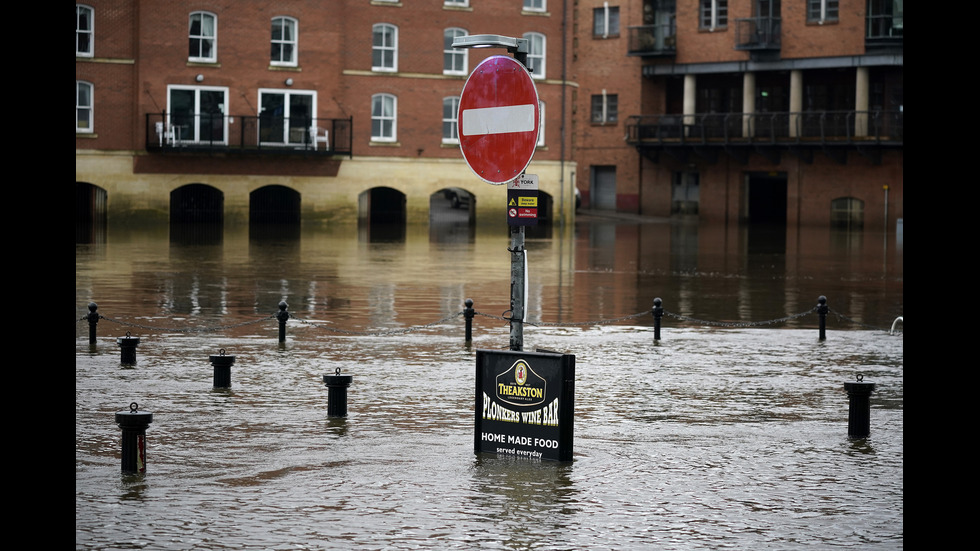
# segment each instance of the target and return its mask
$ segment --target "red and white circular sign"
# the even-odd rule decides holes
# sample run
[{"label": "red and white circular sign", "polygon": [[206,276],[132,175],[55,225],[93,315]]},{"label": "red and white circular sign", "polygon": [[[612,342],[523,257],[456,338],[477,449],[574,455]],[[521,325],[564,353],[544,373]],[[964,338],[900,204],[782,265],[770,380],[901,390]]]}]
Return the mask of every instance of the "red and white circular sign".
[{"label": "red and white circular sign", "polygon": [[465,160],[474,173],[484,181],[493,184],[504,184],[520,176],[528,166],[535,150],[539,129],[539,105],[536,87],[527,69],[512,57],[499,55],[487,58],[477,66],[467,79],[461,94],[457,122],[460,147]]}]

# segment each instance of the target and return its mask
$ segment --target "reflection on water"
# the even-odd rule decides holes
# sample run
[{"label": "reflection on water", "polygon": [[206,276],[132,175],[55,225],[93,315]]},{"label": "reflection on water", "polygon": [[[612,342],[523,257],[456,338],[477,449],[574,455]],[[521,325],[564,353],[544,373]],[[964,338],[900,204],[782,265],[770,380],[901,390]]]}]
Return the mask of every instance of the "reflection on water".
[{"label": "reflection on water", "polygon": [[[472,298],[478,311],[498,316],[510,309],[510,237],[506,227],[479,228],[450,222],[444,225],[339,227],[325,230],[309,230],[298,227],[254,227],[244,232],[187,224],[170,228],[169,239],[161,239],[159,230],[111,232],[105,242],[76,246],[76,308],[82,310],[90,300],[99,304],[101,314],[159,317],[182,315],[230,317],[244,317],[274,313],[282,300],[296,316],[333,320],[364,329],[373,324],[404,327],[427,323],[461,310],[465,298]],[[826,296],[837,328],[888,328],[903,311],[903,251],[893,236],[836,231],[823,228],[794,230],[738,226],[714,226],[680,222],[623,223],[612,220],[585,220],[564,236],[559,232],[549,239],[527,235],[529,323],[573,323],[600,322],[650,311],[655,298],[661,297],[665,311],[692,319],[728,323],[761,323],[811,311],[820,296]],[[814,315],[786,322],[788,327],[813,327],[818,322]],[[634,323],[652,324],[652,317],[638,317]]]},{"label": "reflection on water", "polygon": [[[473,343],[463,343],[463,300],[473,297],[476,310],[496,317],[508,309],[510,257],[507,227],[445,232],[407,226],[401,237],[375,239],[352,226],[274,237],[267,231],[226,231],[205,243],[174,239],[168,228],[109,232],[105,241],[76,245],[76,319],[84,319],[90,300],[99,305],[98,343],[89,346],[87,322],[76,323],[76,549],[646,549],[679,550],[849,547],[889,551],[903,548],[903,337],[831,316],[827,340],[818,340],[812,315],[770,328],[741,327],[705,328],[667,318],[661,341],[654,341],[651,315],[606,324],[593,322],[648,311],[657,296],[667,310],[703,320],[763,321],[810,309],[823,294],[833,308],[859,323],[886,330],[902,311],[902,247],[873,232],[856,239],[825,230],[785,231],[768,242],[764,231],[693,224],[581,220],[567,237],[528,238],[530,318],[524,345],[576,355],[574,461],[565,464],[473,454],[475,352],[508,348],[508,324],[491,316],[475,318]],[[147,432],[147,474],[136,477],[120,474],[120,433],[112,415],[134,401],[155,417]],[[847,397],[842,385],[859,374],[873,383],[870,438],[847,439]],[[322,376],[339,368],[352,376],[346,419],[329,418]],[[236,356],[231,389],[214,390],[209,356],[222,349]],[[136,366],[122,366],[115,339],[128,331],[141,337]],[[288,339],[280,344],[273,314],[282,299],[289,304]],[[365,335],[340,331],[410,329]]]}]

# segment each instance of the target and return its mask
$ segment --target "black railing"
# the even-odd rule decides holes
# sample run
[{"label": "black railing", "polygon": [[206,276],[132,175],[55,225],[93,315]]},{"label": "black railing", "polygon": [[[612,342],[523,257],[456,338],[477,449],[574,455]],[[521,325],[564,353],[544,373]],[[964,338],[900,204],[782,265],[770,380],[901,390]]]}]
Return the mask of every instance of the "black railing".
[{"label": "black railing", "polygon": [[672,145],[689,143],[723,145],[740,143],[773,144],[790,144],[796,142],[831,142],[839,144],[873,142],[899,146],[903,145],[903,113],[878,111],[823,111],[819,112],[735,113],[635,115],[629,117],[627,123],[627,141],[632,144],[657,144]]},{"label": "black railing", "polygon": [[660,56],[676,55],[676,26],[672,24],[650,25],[629,27],[629,36],[628,53],[632,55],[653,56]]},{"label": "black railing", "polygon": [[736,19],[735,49],[740,50],[778,50],[781,46],[781,19],[774,17],[756,17],[752,18]]},{"label": "black railing", "polygon": [[148,113],[146,117],[146,150],[152,152],[233,152],[273,154],[332,155],[352,155],[352,119],[317,119],[306,117],[289,118],[268,116],[237,116],[202,114]]},{"label": "black railing", "polygon": [[899,50],[903,48],[904,34],[904,20],[903,16],[884,15],[868,15],[866,18],[866,34],[865,43],[867,48],[875,50]]}]

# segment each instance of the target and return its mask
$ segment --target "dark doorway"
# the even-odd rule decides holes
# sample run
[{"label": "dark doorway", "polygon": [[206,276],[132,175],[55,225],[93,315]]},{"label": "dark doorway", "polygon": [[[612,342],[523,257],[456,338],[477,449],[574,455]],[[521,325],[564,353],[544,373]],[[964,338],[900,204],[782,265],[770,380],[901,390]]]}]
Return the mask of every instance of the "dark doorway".
[{"label": "dark doorway", "polygon": [[401,242],[405,240],[406,232],[406,195],[396,189],[384,187],[376,187],[362,193],[360,197],[359,234],[369,242]]},{"label": "dark doorway", "polygon": [[777,225],[785,226],[786,222],[787,200],[787,177],[785,172],[751,172],[746,175],[746,201],[745,210],[743,214],[744,220],[752,224]]},{"label": "dark doorway", "polygon": [[101,188],[85,182],[76,182],[76,243],[105,243],[105,237],[107,218],[107,191]]},{"label": "dark doorway", "polygon": [[171,191],[170,210],[170,229],[171,241],[189,244],[217,244],[223,240],[223,193],[214,187],[203,184],[189,184]]},{"label": "dark doorway", "polygon": [[250,193],[249,207],[249,234],[251,239],[274,239],[283,238],[294,239],[299,237],[301,217],[301,197],[300,193],[287,187],[279,185],[270,185],[255,190]]}]

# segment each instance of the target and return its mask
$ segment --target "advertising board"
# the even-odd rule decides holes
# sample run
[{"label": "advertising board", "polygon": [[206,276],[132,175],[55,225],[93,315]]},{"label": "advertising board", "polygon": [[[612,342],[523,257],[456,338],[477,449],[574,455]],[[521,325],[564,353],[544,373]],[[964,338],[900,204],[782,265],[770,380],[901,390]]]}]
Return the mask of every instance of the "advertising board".
[{"label": "advertising board", "polygon": [[477,350],[476,363],[475,424],[474,451],[532,459],[571,461],[573,448],[575,355],[545,352],[503,351]]}]

